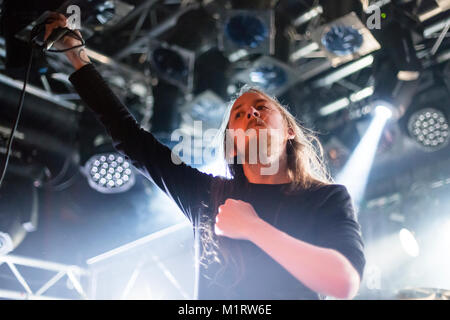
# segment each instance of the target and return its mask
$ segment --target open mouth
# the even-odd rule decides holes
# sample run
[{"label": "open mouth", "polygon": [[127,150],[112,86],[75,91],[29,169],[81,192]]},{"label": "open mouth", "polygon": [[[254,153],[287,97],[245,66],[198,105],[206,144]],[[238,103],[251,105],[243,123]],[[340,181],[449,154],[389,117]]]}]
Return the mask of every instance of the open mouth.
[{"label": "open mouth", "polygon": [[247,128],[248,129],[252,127],[265,127],[265,123],[261,120],[257,119],[259,120],[254,120],[250,122]]}]

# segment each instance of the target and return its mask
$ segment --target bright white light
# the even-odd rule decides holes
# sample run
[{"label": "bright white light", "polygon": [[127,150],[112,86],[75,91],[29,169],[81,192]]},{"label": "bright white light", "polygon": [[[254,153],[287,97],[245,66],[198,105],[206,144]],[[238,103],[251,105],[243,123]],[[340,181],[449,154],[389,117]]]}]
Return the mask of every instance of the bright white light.
[{"label": "bright white light", "polygon": [[446,220],[442,225],[442,232],[444,240],[444,245],[450,247],[450,219],[448,220]]},{"label": "bright white light", "polygon": [[200,171],[204,173],[211,174],[214,176],[221,176],[226,177],[227,175],[227,166],[225,160],[219,159],[215,159],[214,161],[199,168],[199,172]]},{"label": "bright white light", "polygon": [[444,114],[439,110],[432,108],[425,108],[417,111],[411,115],[408,121],[408,130],[412,138],[417,142],[419,146],[423,148],[427,151],[435,151],[447,145],[449,141],[449,127],[448,122]]},{"label": "bright white light", "polygon": [[374,58],[371,54],[367,56],[349,64],[343,67],[323,78],[316,81],[315,84],[317,86],[328,86],[343,78],[369,66],[373,63]]},{"label": "bright white light", "polygon": [[325,106],[320,109],[319,112],[320,115],[325,116],[331,114],[348,106],[349,105],[349,101],[348,98],[341,98],[343,99],[336,100],[336,101]]},{"label": "bright white light", "polygon": [[130,189],[134,185],[135,179],[134,173],[131,169],[129,162],[124,160],[122,156],[109,153],[111,154],[105,154],[95,155],[87,161],[84,167],[84,173],[88,180],[89,185],[96,190],[103,193],[111,193],[124,192]]},{"label": "bright white light", "polygon": [[346,107],[351,103],[349,102],[355,102],[360,101],[370,96],[374,93],[374,88],[375,87],[371,86],[365,88],[350,95],[349,98],[342,98],[335,101],[321,108],[320,108],[318,113],[322,116],[326,116],[333,113],[338,111]]},{"label": "bright white light", "polygon": [[403,248],[409,256],[416,257],[419,255],[419,246],[413,234],[408,229],[402,228],[399,233],[400,242],[401,242]]},{"label": "bright white light", "polygon": [[338,175],[336,180],[337,182],[346,186],[348,191],[352,197],[355,204],[359,204],[363,196],[367,182],[369,174],[377,148],[382,131],[389,115],[385,108],[392,114],[391,110],[386,107],[379,109],[378,110],[369,127],[348,161],[343,169]]},{"label": "bright white light", "polygon": [[386,119],[386,120],[392,117],[392,112],[390,108],[384,105],[379,105],[375,107],[375,113],[376,117],[380,117]]},{"label": "bright white light", "polygon": [[291,54],[290,57],[290,61],[293,62],[294,62],[302,57],[303,57],[314,51],[319,49],[319,45],[315,42],[311,42],[311,43],[305,46],[300,48],[296,51]]},{"label": "bright white light", "polygon": [[365,88],[350,95],[350,99],[352,102],[356,102],[364,99],[372,95],[374,91],[374,87],[372,86]]},{"label": "bright white light", "polygon": [[109,259],[114,256],[121,254],[130,250],[148,243],[155,240],[166,236],[169,234],[174,233],[178,231],[191,226],[190,222],[187,219],[179,223],[171,226],[164,229],[162,229],[151,234],[134,241],[130,242],[126,244],[86,260],[86,263],[89,265],[97,263],[104,260]]},{"label": "bright white light", "polygon": [[230,62],[235,62],[248,55],[248,51],[244,49],[240,49],[235,52],[231,54],[230,54],[229,58]]}]

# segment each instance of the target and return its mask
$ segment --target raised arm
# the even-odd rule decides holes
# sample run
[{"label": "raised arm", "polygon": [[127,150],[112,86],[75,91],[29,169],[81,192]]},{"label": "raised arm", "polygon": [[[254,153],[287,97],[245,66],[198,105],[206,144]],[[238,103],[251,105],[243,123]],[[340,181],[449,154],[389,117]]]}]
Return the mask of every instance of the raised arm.
[{"label": "raised arm", "polygon": [[[153,180],[155,184],[177,203],[179,207],[193,224],[197,207],[203,202],[208,203],[209,199],[208,194],[209,188],[214,177],[203,173],[183,163],[177,165],[172,160],[172,153],[170,149],[161,143],[149,132],[143,129],[139,125],[123,104],[112,91],[106,82],[89,60],[83,47],[66,52],[67,56],[76,70],[69,78],[82,99],[95,114],[105,127],[107,131],[112,138],[114,147],[128,158],[136,168],[148,178]],[[56,44],[58,49],[65,49],[81,44],[75,39],[67,36]],[[66,26],[65,16],[54,14],[55,20],[47,30],[47,37],[53,27]]]}]

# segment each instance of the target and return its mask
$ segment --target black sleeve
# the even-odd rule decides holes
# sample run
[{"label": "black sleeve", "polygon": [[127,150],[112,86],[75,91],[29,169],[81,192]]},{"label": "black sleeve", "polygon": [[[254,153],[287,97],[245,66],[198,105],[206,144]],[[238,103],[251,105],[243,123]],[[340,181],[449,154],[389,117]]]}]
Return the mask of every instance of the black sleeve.
[{"label": "black sleeve", "polygon": [[362,280],[365,263],[364,248],[360,226],[357,220],[351,198],[345,186],[341,185],[329,185],[322,188],[324,193],[323,201],[317,210],[318,217],[315,226],[315,234],[316,244],[322,247],[334,249],[341,253],[348,259],[358,272]]},{"label": "black sleeve", "polygon": [[174,201],[193,224],[198,212],[196,208],[209,201],[208,192],[214,177],[189,166],[182,162],[177,165],[172,162],[172,151],[166,146],[162,144],[149,132],[141,128],[134,118],[112,91],[103,78],[92,64],[88,64],[73,73],[69,78],[82,99],[95,114],[97,118],[101,121],[112,138],[114,147],[131,161],[134,166],[145,176],[151,180]]}]

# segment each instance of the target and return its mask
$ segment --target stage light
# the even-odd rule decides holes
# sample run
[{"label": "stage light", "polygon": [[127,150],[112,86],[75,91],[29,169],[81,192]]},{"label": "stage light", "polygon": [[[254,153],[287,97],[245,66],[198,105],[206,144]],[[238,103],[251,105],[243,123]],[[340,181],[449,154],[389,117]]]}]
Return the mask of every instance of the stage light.
[{"label": "stage light", "polygon": [[263,56],[253,62],[251,66],[245,70],[239,72],[231,79],[230,84],[237,88],[242,84],[246,84],[264,89],[267,94],[277,96],[281,94],[297,81],[297,76],[293,70],[287,65],[269,56]]},{"label": "stage light", "polygon": [[392,110],[388,107],[384,105],[377,105],[375,108],[375,113],[376,117],[379,117],[386,120],[391,118],[393,114]]},{"label": "stage light", "polygon": [[363,42],[363,38],[361,34],[356,29],[351,26],[339,25],[335,25],[330,28],[330,30],[323,35],[321,41],[324,47],[329,51],[336,55],[341,56],[355,53],[359,50]]},{"label": "stage light", "polygon": [[354,12],[350,13],[326,24],[320,26],[311,32],[311,39],[318,44],[327,58],[334,67],[359,58],[381,48],[380,45],[370,31]]},{"label": "stage light", "polygon": [[261,66],[250,72],[250,78],[253,83],[266,90],[272,87],[279,87],[285,84],[287,80],[287,75],[283,69],[275,65],[267,65],[265,66]]},{"label": "stage light", "polygon": [[268,37],[269,31],[263,21],[256,16],[248,14],[239,14],[230,18],[226,23],[225,28],[225,32],[226,36],[230,38],[230,40],[239,46],[245,47],[256,48]]},{"label": "stage light", "polygon": [[83,172],[87,178],[89,185],[94,189],[102,193],[115,193],[124,192],[130,189],[135,184],[135,174],[129,162],[121,155],[114,153],[106,153],[102,154],[98,154],[91,157],[86,163],[84,167]]},{"label": "stage light", "polygon": [[272,10],[256,10],[237,9],[233,10],[226,10],[221,14],[220,19],[219,47],[230,61],[234,62],[251,54],[257,54],[270,55],[274,53],[274,14]]},{"label": "stage light", "polygon": [[402,228],[399,233],[399,238],[403,248],[407,254],[413,257],[417,257],[419,254],[419,246],[417,241],[412,232],[405,228]]},{"label": "stage light", "polygon": [[448,122],[444,114],[439,110],[432,108],[425,108],[417,111],[411,115],[408,121],[408,131],[410,135],[421,148],[426,151],[435,151],[442,148],[448,144],[449,138],[449,127]]}]

